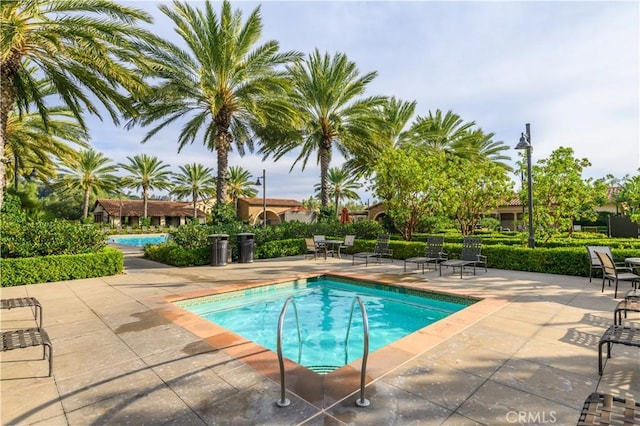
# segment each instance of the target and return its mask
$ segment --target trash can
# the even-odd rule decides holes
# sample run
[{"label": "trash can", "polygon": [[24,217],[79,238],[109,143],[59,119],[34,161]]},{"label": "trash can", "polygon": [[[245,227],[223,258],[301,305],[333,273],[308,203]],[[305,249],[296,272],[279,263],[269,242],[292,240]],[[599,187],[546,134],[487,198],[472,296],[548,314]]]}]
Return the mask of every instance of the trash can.
[{"label": "trash can", "polygon": [[213,234],[208,237],[209,242],[211,245],[211,266],[223,266],[227,265],[227,260],[228,242],[229,234]]},{"label": "trash can", "polygon": [[238,263],[252,263],[254,255],[254,240],[255,234],[251,233],[237,233],[238,257]]}]

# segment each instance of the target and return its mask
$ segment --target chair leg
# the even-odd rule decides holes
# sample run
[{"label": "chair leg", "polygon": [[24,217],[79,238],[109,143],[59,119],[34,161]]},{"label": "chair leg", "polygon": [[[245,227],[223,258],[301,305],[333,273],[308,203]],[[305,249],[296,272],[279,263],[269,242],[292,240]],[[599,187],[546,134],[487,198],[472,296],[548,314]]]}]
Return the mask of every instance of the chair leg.
[{"label": "chair leg", "polygon": [[614,298],[617,298],[618,283],[618,279],[616,277],[615,285]]}]

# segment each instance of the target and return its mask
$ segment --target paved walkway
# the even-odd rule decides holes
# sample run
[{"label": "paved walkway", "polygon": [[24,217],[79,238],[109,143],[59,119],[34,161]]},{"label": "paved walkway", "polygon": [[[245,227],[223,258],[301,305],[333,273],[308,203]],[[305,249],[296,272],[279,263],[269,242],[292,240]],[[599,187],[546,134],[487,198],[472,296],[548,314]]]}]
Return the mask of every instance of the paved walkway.
[{"label": "paved walkway", "polygon": [[[54,375],[49,377],[39,347],[5,352],[0,363],[1,424],[84,425],[92,424],[215,425],[321,425],[433,425],[575,424],[584,398],[594,390],[640,399],[640,349],[616,345],[601,378],[597,370],[597,346],[600,335],[611,323],[616,302],[610,289],[601,294],[599,281],[584,278],[500,270],[479,271],[477,276],[411,272],[403,274],[401,262],[352,266],[350,259],[307,260],[297,257],[215,267],[174,268],[141,259],[135,251],[126,254],[126,273],[108,277],[0,289],[1,298],[36,296],[44,307],[44,325],[54,344]],[[182,294],[204,293],[250,283],[319,272],[356,273],[386,280],[395,279],[404,285],[480,295],[505,302],[486,309],[471,320],[448,321],[422,331],[411,340],[411,356],[390,359],[392,370],[372,371],[366,394],[372,405],[363,409],[354,405],[357,394],[330,403],[305,400],[300,392],[286,394],[293,404],[283,409],[275,405],[280,395],[279,382],[228,347],[212,346],[207,326],[195,324],[185,328],[165,301]],[[34,320],[26,308],[2,311],[2,330],[34,326]],[[640,322],[639,314],[630,314],[627,321]],[[300,390],[307,384],[301,381],[293,386]]]}]

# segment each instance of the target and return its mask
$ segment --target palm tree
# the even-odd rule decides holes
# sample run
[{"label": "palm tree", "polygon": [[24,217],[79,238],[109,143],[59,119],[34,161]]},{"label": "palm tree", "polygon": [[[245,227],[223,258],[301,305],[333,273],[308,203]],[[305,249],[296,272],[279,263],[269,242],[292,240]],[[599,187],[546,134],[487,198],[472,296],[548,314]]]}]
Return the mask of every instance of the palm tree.
[{"label": "palm tree", "polygon": [[122,184],[126,187],[133,188],[137,190],[142,189],[143,201],[143,218],[147,218],[147,210],[149,191],[155,189],[167,189],[171,187],[170,179],[172,175],[171,171],[165,170],[170,166],[165,164],[155,156],[151,157],[145,154],[139,154],[132,157],[127,157],[129,164],[118,164],[125,170],[132,174],[122,178]]},{"label": "palm tree", "polygon": [[465,138],[466,142],[465,146],[460,150],[466,154],[469,159],[485,160],[485,159],[497,164],[502,167],[507,171],[512,171],[512,167],[504,161],[510,161],[511,157],[503,154],[504,151],[509,151],[511,148],[501,141],[494,141],[495,133],[484,133],[481,128],[470,132],[469,137]]},{"label": "palm tree", "polygon": [[212,196],[215,192],[215,183],[214,170],[196,162],[179,167],[179,173],[174,175],[173,182],[173,186],[171,193],[175,195],[180,199],[190,197],[193,205],[194,220],[197,216],[197,203],[198,199]]},{"label": "palm tree", "polygon": [[303,171],[311,154],[316,152],[320,168],[320,195],[322,207],[329,204],[329,189],[328,173],[333,147],[346,157],[353,153],[365,150],[375,143],[374,134],[379,130],[381,121],[377,110],[383,106],[386,100],[383,96],[363,97],[368,84],[376,77],[377,72],[371,72],[361,76],[355,63],[348,60],[345,54],[338,53],[331,57],[327,54],[322,55],[317,49],[304,60],[287,67],[292,76],[294,85],[290,100],[297,115],[295,124],[299,133],[286,138],[286,134],[274,140],[264,141],[262,152],[268,155],[273,155],[276,160],[291,151],[299,149],[300,153],[293,165],[302,160]]},{"label": "palm tree", "polygon": [[381,119],[381,128],[374,136],[378,142],[374,144],[366,144],[359,149],[358,152],[353,152],[353,157],[346,161],[344,168],[357,176],[371,176],[376,162],[379,156],[377,150],[387,147],[397,147],[405,143],[409,136],[407,129],[408,125],[414,114],[417,103],[414,101],[410,102],[391,97],[387,101],[380,109]]},{"label": "palm tree", "polygon": [[188,119],[178,138],[179,151],[188,143],[193,143],[199,135],[203,138],[202,142],[209,150],[217,152],[217,183],[216,200],[219,205],[225,203],[228,180],[228,157],[233,142],[239,154],[243,155],[246,147],[252,152],[254,148],[253,137],[254,127],[264,126],[269,116],[286,110],[281,99],[287,84],[286,73],[278,67],[300,58],[300,54],[293,52],[279,53],[279,44],[275,41],[268,41],[261,45],[257,45],[262,35],[262,22],[259,7],[254,10],[243,23],[241,11],[232,11],[231,4],[225,0],[218,16],[213,9],[212,1],[205,1],[204,10],[196,10],[186,3],[173,2],[172,8],[161,4],[159,9],[175,23],[177,31],[187,46],[186,50],[170,44],[155,48],[151,47],[145,53],[165,65],[156,69],[157,75],[161,82],[154,90],[154,98],[142,106],[141,116],[129,122],[129,127],[138,124],[146,126],[157,122],[142,141],[147,141],[160,130],[187,115]]},{"label": "palm tree", "polygon": [[443,115],[442,111],[438,109],[435,114],[430,111],[428,117],[418,117],[409,130],[410,137],[404,141],[403,146],[409,144],[421,147],[428,152],[432,152],[443,151],[449,154],[456,154],[463,150],[470,136],[470,132],[475,125],[475,121],[465,123],[460,116],[450,111]]},{"label": "palm tree", "polygon": [[[99,110],[87,94],[92,93],[107,111],[113,121],[117,123],[119,112],[135,115],[131,100],[144,95],[148,88],[141,73],[134,71],[151,67],[150,58],[140,54],[141,50],[140,44],[158,43],[159,39],[150,32],[137,26],[138,22],[151,23],[151,16],[142,11],[107,0],[17,0],[2,2],[0,13],[0,89],[2,102],[0,106],[0,176],[5,176],[5,145],[7,141],[7,127],[9,114],[17,107],[22,112],[28,111],[31,101],[35,104],[45,126],[49,123],[48,109],[43,93],[39,92],[36,75],[50,80],[56,92],[81,125],[86,127],[82,115],[86,112],[100,116]],[[4,188],[4,180],[0,185],[0,207]],[[26,71],[30,65],[37,70],[36,74]]]},{"label": "palm tree", "polygon": [[258,191],[252,186],[256,184],[252,179],[251,173],[241,167],[233,166],[229,168],[229,176],[227,190],[228,196],[233,200],[234,208],[237,214],[237,202],[239,197],[255,197]]},{"label": "palm tree", "polygon": [[[335,202],[335,212],[337,217],[339,210],[340,201],[345,199],[350,200],[357,200],[361,197],[354,190],[360,189],[362,185],[358,181],[346,168],[339,168],[335,167],[329,169],[328,175],[329,185],[328,192],[330,197],[333,197]],[[321,185],[316,183],[315,188],[316,192],[321,190]]]},{"label": "palm tree", "polygon": [[60,169],[54,188],[66,191],[71,191],[80,188],[84,192],[83,207],[83,219],[88,217],[89,202],[91,193],[97,196],[103,193],[107,192],[115,192],[117,189],[119,178],[114,174],[118,169],[117,165],[111,164],[112,160],[100,153],[92,149],[80,151],[77,159],[69,161],[67,161],[67,166]]}]

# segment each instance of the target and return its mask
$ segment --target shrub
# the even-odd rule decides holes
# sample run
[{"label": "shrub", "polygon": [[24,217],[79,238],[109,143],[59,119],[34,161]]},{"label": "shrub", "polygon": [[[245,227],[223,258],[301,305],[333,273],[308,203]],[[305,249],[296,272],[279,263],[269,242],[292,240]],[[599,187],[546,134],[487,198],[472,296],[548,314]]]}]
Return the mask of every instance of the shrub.
[{"label": "shrub", "polygon": [[29,221],[17,222],[4,219],[0,225],[0,252],[3,258],[17,258],[67,254],[74,254],[98,252],[106,247],[106,236],[101,230],[89,225],[85,226],[59,220],[49,221]]},{"label": "shrub", "polygon": [[36,257],[0,259],[0,267],[2,271],[0,282],[2,287],[32,284],[67,280],[88,278],[112,275],[122,272],[123,268],[123,254],[119,250],[108,247],[99,252],[71,255],[56,255]]},{"label": "shrub", "polygon": [[203,247],[191,248],[185,248],[173,242],[152,245],[148,245],[144,247],[144,257],[166,264],[179,267],[190,266],[200,266],[209,264],[211,259],[211,251],[208,245]]}]

